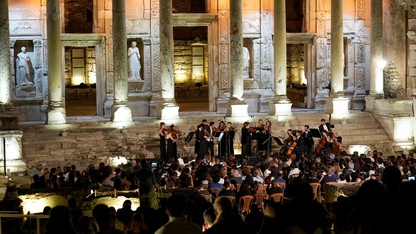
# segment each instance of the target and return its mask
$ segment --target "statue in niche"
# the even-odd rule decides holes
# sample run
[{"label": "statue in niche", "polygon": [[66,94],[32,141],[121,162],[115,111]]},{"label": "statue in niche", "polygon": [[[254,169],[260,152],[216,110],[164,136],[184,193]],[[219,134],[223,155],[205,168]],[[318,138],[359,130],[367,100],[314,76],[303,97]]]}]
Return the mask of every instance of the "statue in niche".
[{"label": "statue in niche", "polygon": [[26,48],[22,46],[21,51],[21,52],[17,54],[16,65],[17,65],[16,74],[16,80],[18,85],[33,85],[33,78],[31,75],[31,67],[32,69],[30,58],[28,54],[26,52]]},{"label": "statue in niche", "polygon": [[248,48],[244,47],[243,48],[243,78],[249,78],[249,70],[250,60],[250,56]]},{"label": "statue in niche", "polygon": [[141,69],[140,56],[139,48],[137,47],[137,43],[138,42],[134,41],[131,43],[131,47],[128,50],[128,61],[129,59],[128,69],[129,73],[128,74],[129,79],[137,80],[141,80],[142,79],[140,73]]}]

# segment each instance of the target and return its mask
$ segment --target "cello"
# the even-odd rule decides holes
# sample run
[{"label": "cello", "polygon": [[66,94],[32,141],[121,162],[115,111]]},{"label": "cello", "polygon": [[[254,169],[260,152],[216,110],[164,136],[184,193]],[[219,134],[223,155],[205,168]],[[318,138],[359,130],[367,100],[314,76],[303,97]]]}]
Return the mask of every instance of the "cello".
[{"label": "cello", "polygon": [[326,144],[327,143],[328,143],[327,139],[327,135],[325,131],[324,133],[326,134],[323,134],[323,135],[320,142],[319,143],[316,147],[314,152],[317,156],[318,155],[321,153],[322,148],[324,148]]},{"label": "cello", "polygon": [[287,156],[291,155],[293,151],[296,147],[297,145],[297,141],[294,141],[286,153],[286,157]]}]

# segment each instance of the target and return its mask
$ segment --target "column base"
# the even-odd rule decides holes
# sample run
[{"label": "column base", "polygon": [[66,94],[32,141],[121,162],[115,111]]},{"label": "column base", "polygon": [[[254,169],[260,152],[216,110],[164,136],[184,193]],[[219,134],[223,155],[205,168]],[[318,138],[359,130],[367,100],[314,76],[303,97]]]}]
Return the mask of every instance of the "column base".
[{"label": "column base", "polygon": [[64,107],[60,106],[48,106],[46,118],[46,124],[52,125],[55,124],[65,124],[66,122],[66,111]]},{"label": "column base", "polygon": [[371,95],[370,96],[366,96],[365,99],[365,111],[370,112],[372,112],[374,109],[376,97]]},{"label": "column base", "polygon": [[114,122],[131,122],[133,121],[132,117],[132,113],[130,108],[125,104],[113,104],[112,108],[111,109],[112,115],[111,120]]},{"label": "column base", "polygon": [[331,111],[330,111],[333,115],[341,117],[345,115],[349,114],[349,103],[350,99],[346,97],[335,97],[331,99],[333,100],[329,100],[331,107]]},{"label": "column base", "polygon": [[288,99],[285,97],[274,97],[270,102],[270,110],[269,114],[275,116],[290,116],[292,115],[292,111],[291,110],[292,104],[289,99]]},{"label": "column base", "polygon": [[247,118],[249,117],[248,112],[248,104],[242,100],[235,98],[230,98],[230,100],[228,103],[226,116],[229,117],[242,117]]},{"label": "column base", "polygon": [[168,120],[179,119],[179,107],[176,102],[165,102],[160,105],[160,109],[157,114],[158,114],[157,118],[163,120]]}]

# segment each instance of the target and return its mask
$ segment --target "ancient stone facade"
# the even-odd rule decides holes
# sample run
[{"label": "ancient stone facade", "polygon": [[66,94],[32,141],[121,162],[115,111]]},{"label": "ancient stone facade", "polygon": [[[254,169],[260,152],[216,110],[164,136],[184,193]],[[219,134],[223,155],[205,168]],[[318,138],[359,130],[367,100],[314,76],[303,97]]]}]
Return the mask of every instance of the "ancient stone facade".
[{"label": "ancient stone facade", "polygon": [[[61,13],[61,27],[64,56],[62,60],[62,67],[65,72],[62,78],[65,85],[78,85],[82,83],[95,88],[97,100],[97,116],[111,117],[111,107],[114,101],[113,21],[111,0],[95,1],[89,6],[80,5],[74,0],[60,1]],[[286,1],[287,23],[288,37],[287,94],[295,106],[326,110],[326,102],[329,98],[332,77],[330,68],[331,54],[331,1],[318,0],[316,1]],[[20,121],[45,121],[49,95],[48,84],[48,40],[46,36],[46,3],[32,0],[19,1],[9,0],[12,77],[12,100],[18,111]],[[228,103],[232,94],[230,35],[230,0],[206,1],[204,6],[193,7],[196,1],[184,1],[174,1],[173,10],[173,27],[204,27],[207,39],[204,43],[203,75],[202,86],[195,87],[195,81],[184,90],[195,91],[208,97],[210,112],[226,113]],[[128,105],[132,111],[133,116],[156,116],[161,96],[160,92],[162,88],[160,63],[159,0],[142,0],[138,1],[126,1],[126,20],[127,46],[133,41],[137,41],[141,57],[141,81],[128,83]],[[273,90],[275,86],[273,74],[273,22],[273,0],[242,1],[243,46],[249,53],[248,77],[244,78],[244,86],[243,97],[249,106],[249,112],[269,112],[269,103],[273,96]],[[354,0],[343,2],[343,30],[344,46],[342,87],[346,97],[350,99],[349,109],[365,109],[364,97],[370,88],[370,21],[371,0]],[[413,94],[411,77],[415,76],[412,61],[415,32],[414,14],[409,14],[407,31],[402,27],[405,21],[404,14],[393,13],[394,9],[403,13],[408,9],[392,1],[384,5],[384,12],[391,13],[383,20],[390,25],[394,22],[399,27],[390,27],[385,35],[401,35],[392,37],[399,41],[385,41],[390,49],[386,58],[395,65],[399,74],[403,77],[402,85],[406,92],[406,96]],[[16,57],[24,45],[32,63],[33,85],[22,87],[16,81]],[[192,59],[179,46],[176,41],[174,56],[175,66],[175,95],[179,95],[184,88],[181,72],[182,66],[192,66]],[[78,48],[84,49],[84,58],[74,57],[72,51]],[[185,69],[186,77],[196,81],[191,69]],[[81,6],[87,10],[80,14],[72,11]],[[409,49],[408,63],[410,68],[406,69],[405,51]],[[84,75],[82,82],[73,79],[80,72]],[[85,24],[75,28],[76,24],[85,17]],[[292,86],[306,84],[300,91]],[[82,27],[92,28],[90,33],[81,30]],[[405,36],[406,32],[409,39],[407,45]],[[180,65],[178,61],[187,61]]]}]

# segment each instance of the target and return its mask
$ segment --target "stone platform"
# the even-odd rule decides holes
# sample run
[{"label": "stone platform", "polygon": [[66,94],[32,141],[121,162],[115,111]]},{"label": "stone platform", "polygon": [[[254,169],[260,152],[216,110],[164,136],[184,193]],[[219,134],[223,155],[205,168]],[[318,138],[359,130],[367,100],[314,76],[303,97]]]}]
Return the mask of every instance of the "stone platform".
[{"label": "stone platform", "polygon": [[[41,163],[46,167],[66,166],[74,164],[81,170],[85,168],[90,164],[97,165],[101,162],[112,165],[126,164],[126,159],[133,158],[159,158],[159,137],[157,132],[160,121],[153,118],[143,118],[127,123],[116,123],[105,120],[97,120],[91,119],[77,120],[66,124],[54,125],[30,124],[32,125],[21,124],[19,129],[23,131],[22,144],[22,160],[31,168]],[[234,148],[237,155],[241,152],[240,135],[243,121],[250,121],[253,127],[261,117],[263,121],[267,119],[272,121],[273,135],[281,138],[286,137],[286,129],[302,129],[306,123],[312,128],[317,128],[321,118],[329,119],[327,114],[298,114],[278,120],[273,116],[260,116],[236,119],[213,116],[204,116],[200,115],[190,116],[183,116],[178,120],[166,121],[166,125],[175,124],[178,130],[183,132],[178,142],[178,154],[183,157],[192,156],[194,149],[195,136],[188,145],[184,143],[188,133],[194,131],[203,118],[218,123],[219,120],[231,121],[237,130],[234,141]],[[388,136],[383,128],[374,118],[371,113],[363,112],[349,114],[341,118],[333,118],[332,122],[335,126],[335,130],[343,139],[343,149],[351,153],[355,151],[363,152],[376,149],[387,154],[393,153],[393,142]],[[273,147],[278,148],[274,141]]]}]

